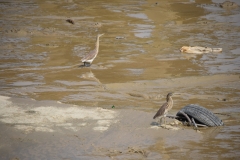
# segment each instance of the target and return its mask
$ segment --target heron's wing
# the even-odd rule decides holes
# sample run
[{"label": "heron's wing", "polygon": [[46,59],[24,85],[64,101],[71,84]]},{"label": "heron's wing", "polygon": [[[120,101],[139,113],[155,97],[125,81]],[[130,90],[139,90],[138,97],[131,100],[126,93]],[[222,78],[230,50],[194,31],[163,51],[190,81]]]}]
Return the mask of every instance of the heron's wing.
[{"label": "heron's wing", "polygon": [[167,110],[168,104],[167,102],[163,104],[153,118],[154,119],[160,116],[162,116],[167,112],[166,108]]},{"label": "heron's wing", "polygon": [[80,60],[83,62],[84,62],[84,61],[93,59],[97,53],[96,49],[95,49],[91,51]]}]

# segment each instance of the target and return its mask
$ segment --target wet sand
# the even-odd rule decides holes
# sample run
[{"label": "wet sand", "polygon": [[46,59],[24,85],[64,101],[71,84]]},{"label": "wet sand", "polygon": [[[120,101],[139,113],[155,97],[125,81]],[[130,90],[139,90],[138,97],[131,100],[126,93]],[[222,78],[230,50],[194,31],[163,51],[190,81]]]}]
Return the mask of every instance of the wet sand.
[{"label": "wet sand", "polygon": [[[157,123],[152,120],[153,112],[149,112],[132,109],[119,109],[113,108],[109,109],[81,107],[80,106],[63,104],[52,101],[37,101],[28,99],[4,97],[0,96],[1,112],[1,136],[0,140],[1,144],[1,159],[96,159],[157,159],[161,158],[166,159],[178,159],[180,153],[182,159],[189,158],[200,159],[204,156],[210,157],[217,159],[233,158],[240,156],[237,152],[233,155],[228,155],[227,149],[222,149],[221,154],[213,154],[222,148],[221,146],[217,147],[219,143],[229,144],[232,142],[224,142],[225,136],[229,136],[237,129],[238,123],[235,119],[240,114],[231,114],[231,116],[219,115],[224,121],[226,126],[201,129],[197,132],[191,127],[185,127],[181,125],[171,125],[171,129],[166,129],[159,127]],[[211,152],[202,153],[202,149],[213,147]],[[233,142],[235,148],[239,144],[234,144],[235,140],[228,140]],[[168,123],[174,122],[174,120],[168,119]],[[210,142],[209,146],[202,147]],[[231,129],[230,133],[225,134]],[[196,148],[193,151],[192,147]]]},{"label": "wet sand", "polygon": [[[133,159],[202,159],[206,157],[213,159],[239,159],[239,131],[239,117],[240,69],[239,8],[227,9],[219,7],[220,1],[201,0],[181,2],[177,1],[164,1],[158,2],[150,0],[146,1],[102,1],[78,2],[70,0],[62,1],[25,1],[20,3],[16,1],[6,1],[0,2],[1,14],[0,32],[1,36],[0,51],[0,151],[0,159]],[[169,114],[175,115],[177,111],[186,105],[193,103],[201,105],[216,113],[225,123],[224,127],[203,128],[198,132],[191,127],[186,127],[179,125],[173,125],[171,129],[162,129],[152,118],[156,111],[165,101],[165,96],[170,92],[178,93],[174,98],[174,106]],[[79,68],[81,57],[94,48],[95,38],[98,33],[105,33],[100,40],[99,54],[90,68]],[[179,49],[184,45],[224,48],[222,53],[210,53],[198,55],[180,53]],[[74,24],[68,23],[66,19],[72,19]],[[169,123],[175,120],[167,119]]]}]

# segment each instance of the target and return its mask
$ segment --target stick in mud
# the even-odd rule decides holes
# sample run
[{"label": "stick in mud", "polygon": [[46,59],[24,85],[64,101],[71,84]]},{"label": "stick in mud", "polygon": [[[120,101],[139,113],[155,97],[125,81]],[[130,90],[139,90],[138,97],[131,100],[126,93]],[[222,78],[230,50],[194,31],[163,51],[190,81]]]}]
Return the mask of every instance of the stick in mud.
[{"label": "stick in mud", "polygon": [[194,120],[194,118],[192,118],[192,121],[195,127],[194,128],[194,129],[198,130],[198,128]]},{"label": "stick in mud", "polygon": [[192,123],[190,119],[187,114],[186,114],[182,111],[179,112],[186,117],[188,121],[190,126],[192,126]]},{"label": "stick in mud", "polygon": [[200,127],[209,127],[207,125],[199,124],[196,123],[197,126]]}]

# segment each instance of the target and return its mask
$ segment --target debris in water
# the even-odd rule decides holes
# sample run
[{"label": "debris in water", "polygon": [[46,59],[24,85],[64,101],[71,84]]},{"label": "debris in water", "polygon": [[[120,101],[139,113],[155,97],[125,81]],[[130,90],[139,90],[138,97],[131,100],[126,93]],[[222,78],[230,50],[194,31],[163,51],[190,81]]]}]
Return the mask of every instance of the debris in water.
[{"label": "debris in water", "polygon": [[74,24],[74,21],[71,19],[67,19],[66,21],[72,24]]},{"label": "debris in water", "polygon": [[198,54],[209,53],[218,53],[222,52],[222,48],[213,48],[207,47],[193,46],[194,47],[190,46],[183,46],[180,50],[181,52],[186,53],[194,53]]},{"label": "debris in water", "polygon": [[121,36],[117,36],[116,39],[124,39],[126,37]]}]

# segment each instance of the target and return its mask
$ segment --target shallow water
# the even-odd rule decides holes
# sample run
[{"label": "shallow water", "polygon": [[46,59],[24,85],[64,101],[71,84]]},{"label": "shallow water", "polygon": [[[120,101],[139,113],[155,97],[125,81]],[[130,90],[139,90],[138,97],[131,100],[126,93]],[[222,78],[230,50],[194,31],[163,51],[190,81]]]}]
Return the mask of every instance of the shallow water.
[{"label": "shallow water", "polygon": [[[1,12],[0,29],[0,94],[12,97],[32,98],[38,100],[54,100],[70,104],[76,104],[81,106],[111,108],[112,104],[118,108],[130,108],[142,110],[149,112],[155,111],[165,100],[166,93],[175,91],[180,94],[174,97],[175,105],[172,112],[173,114],[183,106],[190,103],[197,103],[219,113],[230,114],[234,112],[239,115],[239,104],[240,84],[239,80],[240,66],[240,35],[239,20],[240,9],[228,10],[220,8],[217,4],[224,1],[218,0],[181,1],[175,0],[170,2],[166,1],[156,2],[151,0],[147,1],[77,1],[72,0],[58,1],[0,1]],[[215,153],[204,149],[219,146],[225,154],[223,158],[237,158],[240,154],[233,154],[232,151],[239,152],[239,148],[236,144],[239,140],[239,117],[232,115],[228,118],[222,117],[227,121],[234,121],[219,131],[212,138],[188,145],[197,147],[195,155],[211,155]],[[79,68],[81,58],[94,48],[95,38],[98,33],[106,33],[100,39],[100,52],[90,68]],[[222,53],[197,55],[180,53],[179,50],[184,45],[224,48]],[[75,21],[74,25],[65,21],[69,18]],[[225,137],[237,137],[226,142]],[[172,154],[175,150],[170,148],[167,153]],[[213,142],[211,147],[206,145],[209,141]],[[187,158],[193,155],[186,155]],[[222,157],[212,157],[220,159]]]}]

